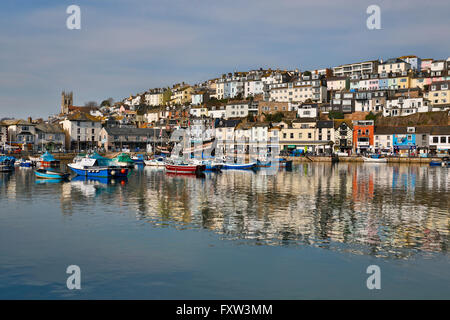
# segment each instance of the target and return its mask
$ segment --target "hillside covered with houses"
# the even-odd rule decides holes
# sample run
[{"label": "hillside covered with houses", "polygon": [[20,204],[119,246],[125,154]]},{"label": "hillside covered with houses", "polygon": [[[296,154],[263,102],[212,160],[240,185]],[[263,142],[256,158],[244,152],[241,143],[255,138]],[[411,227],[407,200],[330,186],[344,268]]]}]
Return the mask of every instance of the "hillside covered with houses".
[{"label": "hillside covered with houses", "polygon": [[385,60],[374,60],[358,62],[327,68],[303,71],[295,70],[261,69],[223,74],[219,77],[194,84],[180,83],[164,88],[154,88],[125,97],[121,101],[105,100],[98,105],[74,106],[74,93],[62,91],[60,112],[45,121],[41,119],[5,119],[0,122],[0,146],[3,150],[14,148],[37,151],[45,149],[73,151],[95,149],[114,151],[126,149],[140,151],[148,150],[148,144],[170,145],[171,133],[176,129],[187,128],[193,141],[210,141],[219,137],[230,141],[230,136],[243,138],[248,143],[265,143],[276,136],[280,150],[292,153],[330,154],[337,152],[352,154],[371,152],[384,152],[413,155],[428,154],[448,154],[450,149],[450,124],[449,120],[450,102],[450,58],[436,60],[409,55]]}]

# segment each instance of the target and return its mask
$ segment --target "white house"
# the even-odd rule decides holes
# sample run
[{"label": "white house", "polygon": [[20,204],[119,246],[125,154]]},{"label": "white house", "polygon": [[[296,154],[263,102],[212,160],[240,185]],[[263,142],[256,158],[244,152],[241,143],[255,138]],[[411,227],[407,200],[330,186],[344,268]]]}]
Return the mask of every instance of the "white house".
[{"label": "white house", "polygon": [[76,113],[68,116],[65,120],[61,121],[62,126],[66,134],[66,148],[72,150],[85,150],[97,146],[100,133],[102,126],[100,120],[87,114],[83,113]]},{"label": "white house", "polygon": [[412,98],[399,97],[395,99],[389,99],[386,101],[386,105],[383,111],[383,116],[387,117],[390,116],[405,116],[420,112],[427,112],[431,111],[431,106],[428,105],[428,101],[422,97]]},{"label": "white house", "polygon": [[248,116],[249,104],[249,102],[245,101],[243,102],[231,102],[227,104],[225,109],[226,111],[226,118],[232,118],[239,117],[243,118]]}]

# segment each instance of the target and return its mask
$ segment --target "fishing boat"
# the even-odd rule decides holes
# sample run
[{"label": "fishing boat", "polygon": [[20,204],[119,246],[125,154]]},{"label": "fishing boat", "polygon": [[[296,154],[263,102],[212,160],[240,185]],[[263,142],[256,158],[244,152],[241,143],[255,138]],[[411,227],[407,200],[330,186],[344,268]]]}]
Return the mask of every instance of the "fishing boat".
[{"label": "fishing boat", "polygon": [[66,179],[69,177],[69,173],[63,173],[55,171],[42,168],[41,168],[34,171],[37,178],[44,179],[60,179],[58,180]]},{"label": "fishing boat", "polygon": [[83,176],[89,177],[108,178],[123,178],[128,176],[128,168],[117,166],[107,165],[109,166],[103,166],[99,165],[98,160],[90,158],[84,158],[79,161],[67,165],[71,170],[78,175]]},{"label": "fishing boat", "polygon": [[181,163],[182,164],[171,164],[167,163],[165,166],[166,172],[169,173],[182,174],[186,174],[190,175],[194,174],[198,175],[205,171],[206,167],[205,165],[193,165]]},{"label": "fishing boat", "polygon": [[60,162],[59,160],[55,159],[53,155],[47,151],[39,158],[39,163],[41,167],[55,167],[59,166]]},{"label": "fishing boat", "polygon": [[224,163],[222,167],[223,170],[233,170],[231,169],[238,170],[251,170],[255,168],[256,168],[256,162],[252,162],[250,163]]},{"label": "fishing boat", "polygon": [[0,156],[0,172],[10,172],[14,171],[14,164],[16,160],[14,157],[8,156]]},{"label": "fishing boat", "polygon": [[368,156],[370,157],[366,157],[364,156],[362,157],[364,162],[371,163],[387,163],[387,158],[385,158],[380,155],[375,154],[373,155]]},{"label": "fishing boat", "polygon": [[165,167],[165,158],[163,157],[157,157],[157,158],[146,160],[144,160],[144,162],[146,166],[159,167]]},{"label": "fishing boat", "polygon": [[120,154],[112,160],[113,163],[118,166],[126,168],[133,168],[134,166],[134,162],[131,158],[129,154],[125,153],[122,153]]}]

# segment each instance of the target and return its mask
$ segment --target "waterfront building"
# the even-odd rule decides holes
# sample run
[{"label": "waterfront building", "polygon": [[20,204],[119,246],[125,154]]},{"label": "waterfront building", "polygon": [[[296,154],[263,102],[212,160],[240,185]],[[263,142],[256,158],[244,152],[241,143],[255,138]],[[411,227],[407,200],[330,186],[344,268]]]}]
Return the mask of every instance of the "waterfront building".
[{"label": "waterfront building", "polygon": [[392,137],[393,145],[394,152],[399,154],[402,156],[407,156],[416,153],[416,127],[395,127],[395,132]]},{"label": "waterfront building", "polygon": [[353,125],[352,121],[343,119],[341,120],[335,119],[334,122],[334,149],[337,151],[350,153],[353,147]]},{"label": "waterfront building", "polygon": [[36,136],[35,125],[29,117],[28,121],[22,120],[8,120],[3,122],[8,125],[8,144],[11,146],[18,147],[23,150],[28,151],[34,151]]},{"label": "waterfront building", "polygon": [[298,119],[293,121],[289,124],[285,125],[282,124],[279,141],[280,141],[280,149],[288,151],[292,151],[296,149],[299,149],[306,152],[316,152],[317,146],[327,144],[323,141],[319,141],[317,137],[318,131],[316,125],[316,118],[304,118],[302,119]]},{"label": "waterfront building", "polygon": [[319,120],[316,124],[316,131],[317,129],[316,136],[319,142],[315,151],[316,153],[321,154],[325,153],[326,154],[331,154],[333,150],[333,146],[335,142],[334,124],[333,121],[327,120]]},{"label": "waterfront building", "polygon": [[51,150],[49,151],[58,150],[65,150],[65,145],[66,139],[64,131],[60,125],[54,124],[44,123],[40,123],[35,126],[36,137],[35,144],[35,150],[40,151]]},{"label": "waterfront building", "polygon": [[374,144],[374,120],[354,120],[353,123],[353,145],[355,153],[363,153],[368,151],[373,148]]},{"label": "waterfront building", "polygon": [[109,128],[102,128],[99,134],[98,147],[103,148],[108,151],[120,151],[124,149],[128,149],[132,151],[140,151],[147,150],[148,145],[166,144],[168,141],[168,136],[167,131],[161,128],[158,129],[154,128],[133,128],[111,127]]},{"label": "waterfront building", "polygon": [[429,149],[432,154],[446,155],[450,155],[450,126],[448,125],[446,126],[433,126],[430,128],[429,139]]},{"label": "waterfront building", "polygon": [[102,124],[100,119],[85,113],[78,112],[70,115],[65,119],[60,122],[62,126],[65,133],[66,139],[66,148],[72,150],[85,150],[96,147],[98,144],[98,140]]}]

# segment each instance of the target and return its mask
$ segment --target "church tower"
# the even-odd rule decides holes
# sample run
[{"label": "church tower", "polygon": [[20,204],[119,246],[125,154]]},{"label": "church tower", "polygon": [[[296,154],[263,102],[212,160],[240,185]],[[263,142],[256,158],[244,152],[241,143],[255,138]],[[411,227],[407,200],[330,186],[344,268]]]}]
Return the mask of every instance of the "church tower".
[{"label": "church tower", "polygon": [[67,92],[67,94],[64,90],[61,94],[61,113],[64,114],[68,114],[69,112],[69,106],[73,106],[73,92]]}]

